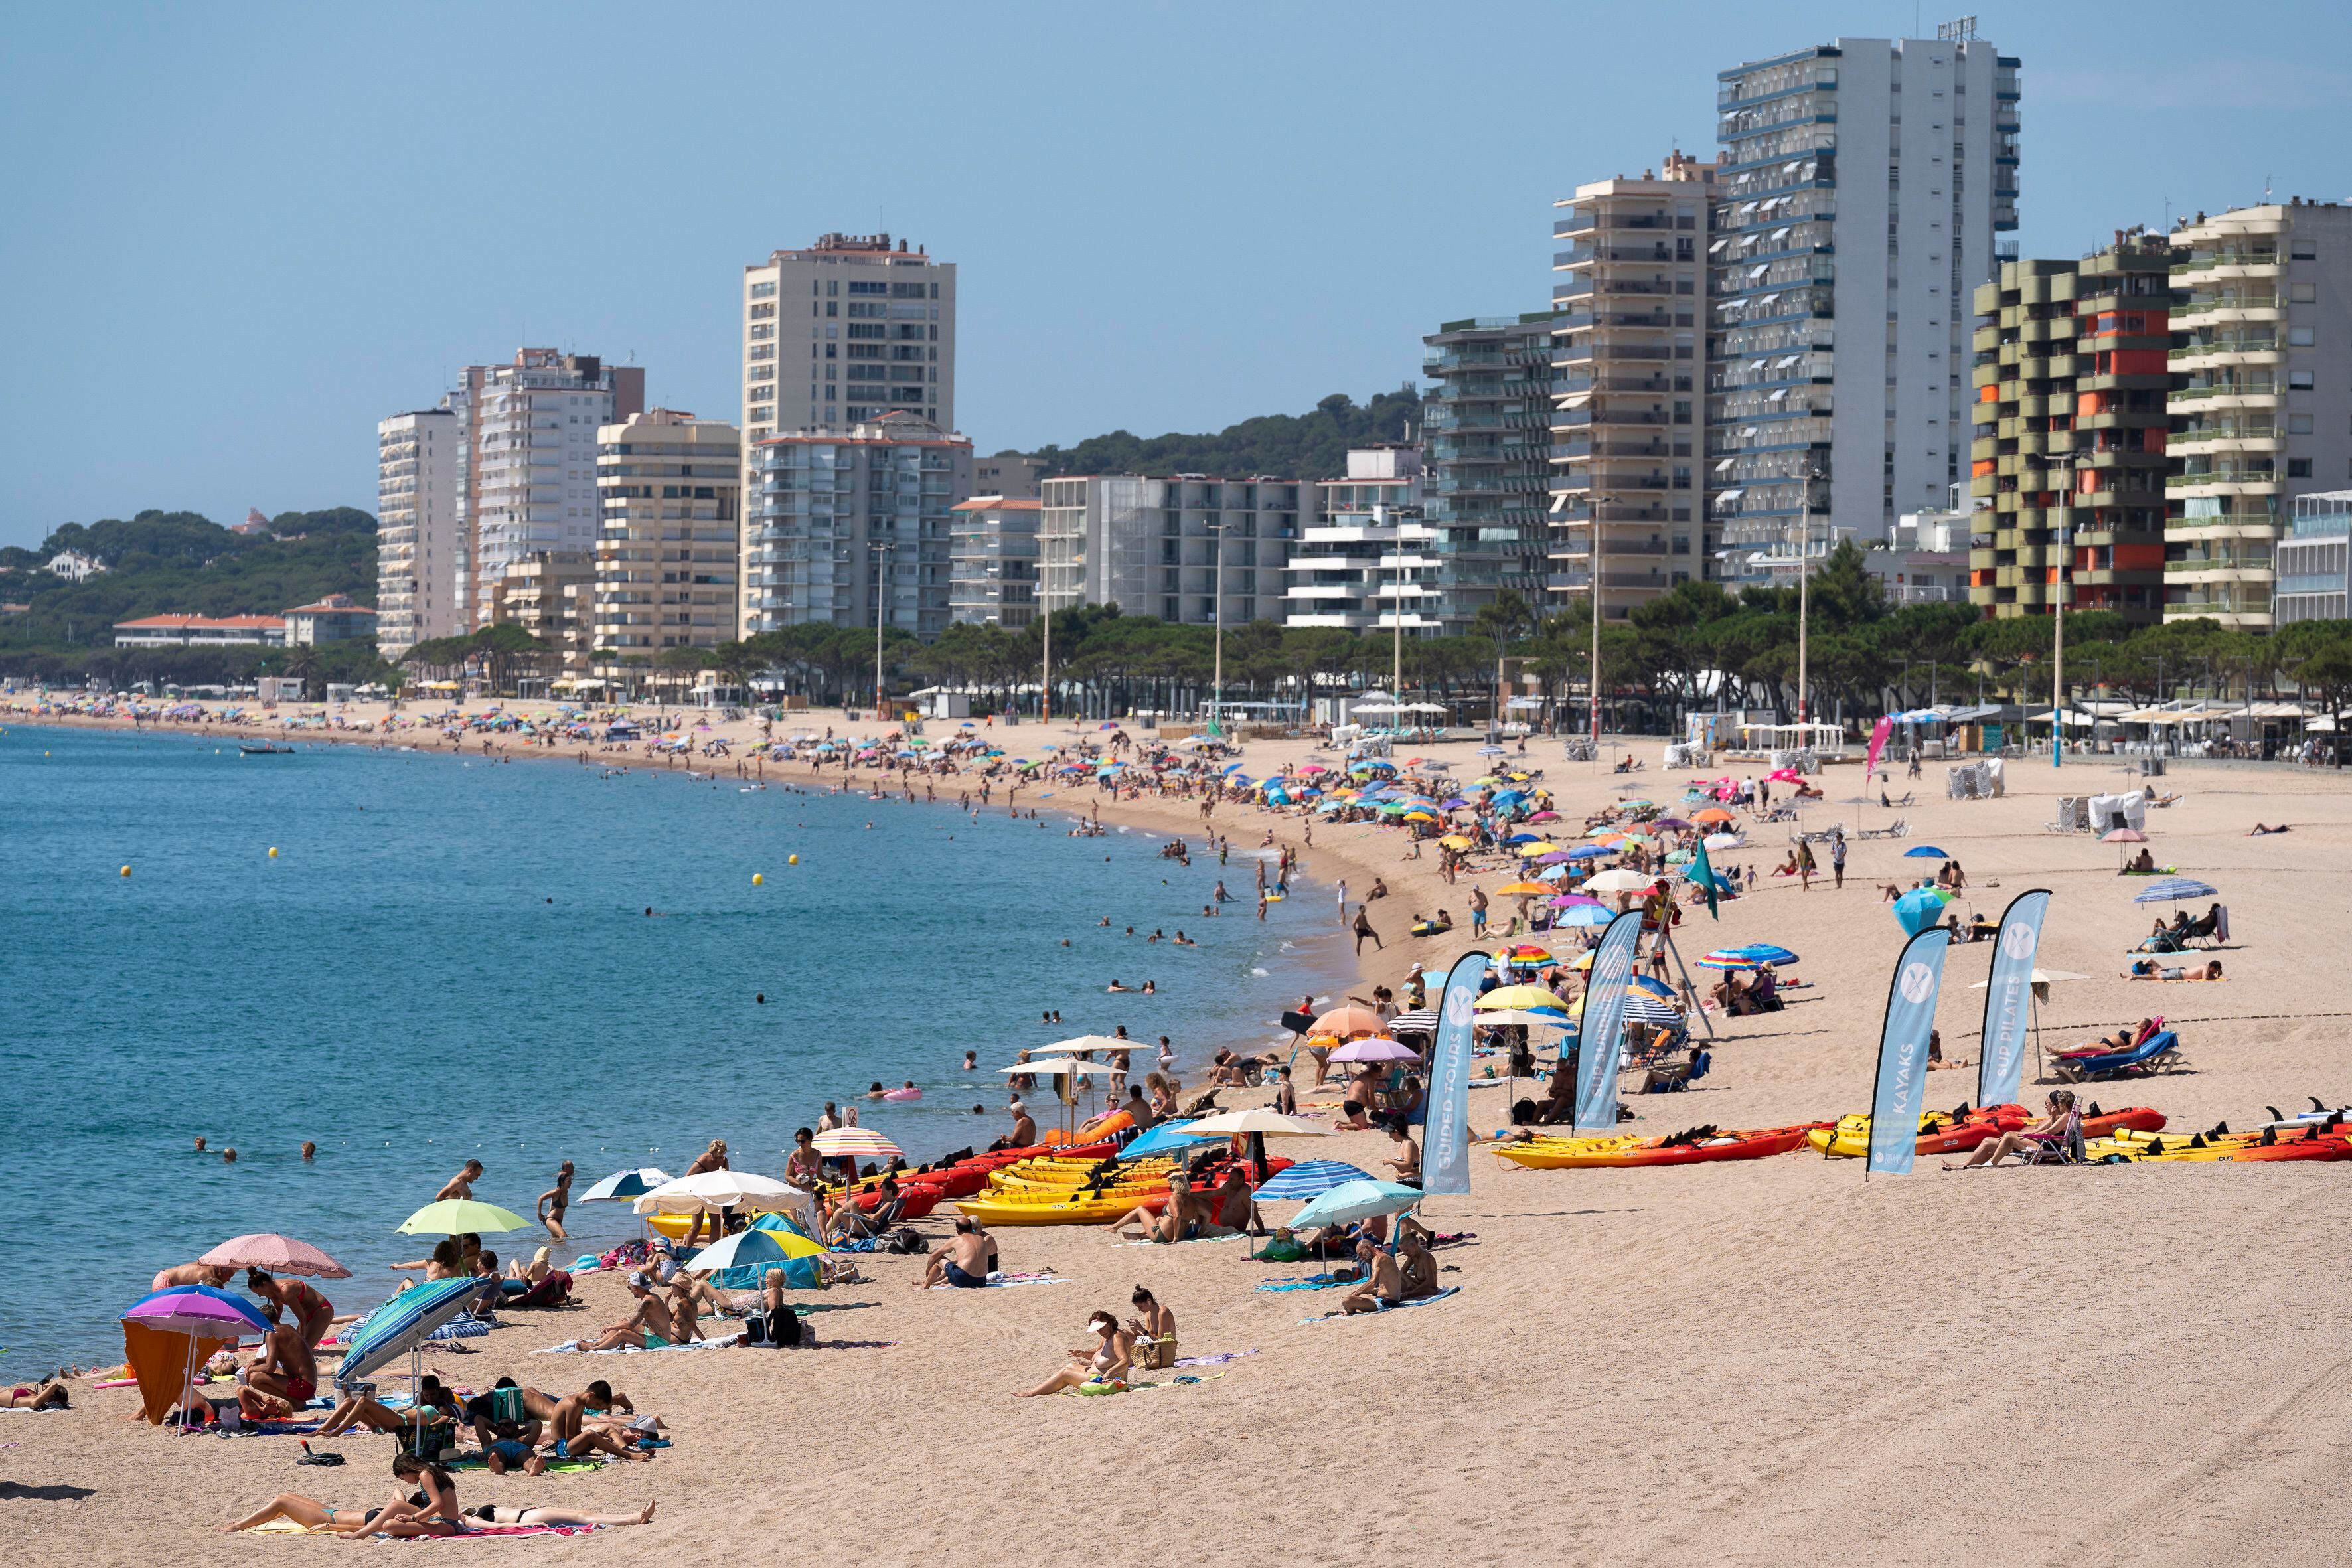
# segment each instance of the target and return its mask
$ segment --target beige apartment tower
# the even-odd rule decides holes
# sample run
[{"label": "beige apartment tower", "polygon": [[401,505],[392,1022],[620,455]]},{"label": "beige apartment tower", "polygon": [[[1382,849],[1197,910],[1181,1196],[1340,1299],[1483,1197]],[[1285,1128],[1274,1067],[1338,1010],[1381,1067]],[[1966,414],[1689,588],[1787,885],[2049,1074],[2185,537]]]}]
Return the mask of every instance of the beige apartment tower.
[{"label": "beige apartment tower", "polygon": [[1600,602],[1604,616],[1614,620],[1687,578],[1705,577],[1707,542],[1699,467],[1706,455],[1705,310],[1709,204],[1716,195],[1717,166],[1674,153],[1662,177],[1614,178],[1578,186],[1554,232],[1570,247],[1556,254],[1552,442],[1553,592],[1580,597],[1592,590],[1597,539]]},{"label": "beige apartment tower", "polygon": [[738,637],[741,442],[734,425],[658,407],[597,430],[596,473],[601,527],[596,540],[593,637],[596,677],[622,681],[653,666],[666,648],[710,648]]},{"label": "beige apartment tower", "polygon": [[2178,466],[2168,480],[2164,619],[2209,617],[2235,629],[2271,630],[2278,581],[2274,554],[2297,496],[2341,489],[2352,475],[2352,206],[2297,200],[2196,217],[2170,233],[2172,288],[2168,451]]},{"label": "beige apartment tower", "polygon": [[766,261],[745,267],[743,280],[743,429],[752,444],[786,432],[846,428],[898,412],[911,413],[946,431],[954,429],[955,268],[887,235],[826,234],[807,248],[775,250]]}]

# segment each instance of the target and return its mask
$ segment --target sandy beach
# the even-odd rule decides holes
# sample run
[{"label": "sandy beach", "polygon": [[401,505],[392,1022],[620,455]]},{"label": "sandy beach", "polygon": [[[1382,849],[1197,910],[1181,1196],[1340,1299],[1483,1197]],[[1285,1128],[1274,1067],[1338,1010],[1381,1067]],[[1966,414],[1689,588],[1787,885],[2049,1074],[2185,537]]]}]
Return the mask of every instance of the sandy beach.
[{"label": "sandy beach", "polygon": [[[921,1258],[862,1258],[870,1282],[828,1292],[814,1349],[592,1356],[534,1352],[624,1314],[618,1279],[589,1276],[583,1310],[529,1316],[428,1363],[476,1389],[503,1374],[561,1394],[604,1376],[675,1429],[657,1460],[582,1475],[461,1477],[462,1500],[616,1511],[660,1500],[653,1524],[512,1546],[428,1542],[408,1551],[556,1559],[719,1552],[756,1561],[845,1550],[882,1563],[1394,1562],[1402,1558],[1775,1563],[1825,1554],[1875,1563],[2205,1563],[2246,1552],[2290,1563],[2337,1562],[2352,1515],[2339,1476],[2352,1432],[2352,1333],[2337,1303],[2352,1169],[2332,1164],[2137,1166],[1878,1176],[1814,1155],[1655,1171],[1526,1171],[1474,1150],[1471,1194],[1428,1200],[1432,1226],[1477,1238],[1437,1254],[1460,1294],[1411,1312],[1303,1324],[1336,1294],[1254,1289],[1305,1268],[1252,1263],[1241,1240],[1125,1247],[1090,1226],[1000,1230],[1003,1266],[1064,1280],[1010,1291],[912,1291]],[[1877,888],[1917,874],[1903,849],[1934,843],[1964,864],[1971,888],[1952,909],[1996,917],[2018,891],[2053,889],[2040,963],[2091,977],[2055,987],[2042,1024],[2053,1049],[2159,1011],[2181,1033],[2187,1072],[2089,1090],[2106,1105],[2151,1104],[2183,1129],[2352,1100],[2352,955],[2342,878],[2352,864],[2352,791],[2338,775],[2263,765],[2177,764],[2165,783],[2184,798],[2147,816],[2156,859],[2217,885],[2232,918],[2223,984],[2145,984],[2120,976],[2148,921],[2113,846],[2043,831],[2056,795],[2124,787],[2112,759],[2011,763],[2005,799],[1948,802],[1938,763],[1916,784],[1908,838],[1855,843],[1843,889],[1762,879],[1786,829],[1754,829],[1755,894],[1687,917],[1682,951],[1769,939],[1802,954],[1785,1012],[1722,1019],[1714,1072],[1685,1094],[1631,1097],[1638,1131],[1778,1125],[1867,1109],[1887,973],[1902,939]],[[175,1436],[131,1421],[136,1394],[74,1386],[70,1413],[0,1415],[0,1531],[40,1563],[316,1562],[352,1550],[340,1541],[220,1536],[215,1527],[284,1490],[364,1507],[393,1493],[386,1438],[346,1439],[343,1469],[297,1468],[292,1438]],[[1339,916],[1331,885],[1386,879],[1356,994],[1468,949],[1465,895],[1388,829],[1317,826],[1295,896]],[[1177,1312],[1184,1355],[1244,1352],[1177,1384],[1108,1397],[1015,1401],[1141,1281]],[[1527,753],[1570,820],[1631,795],[1674,801],[1686,775],[1661,773],[1658,742],[1632,741],[1644,773],[1615,776],[1533,740]],[[1952,951],[1938,1016],[1949,1055],[1973,1060],[1989,945]],[[1200,839],[1197,801],[1101,801],[1105,821]],[[1240,849],[1304,839],[1298,818],[1221,804],[1213,821]],[[1386,1134],[1348,1131],[1311,1142],[1311,1153],[1379,1170]],[[1305,740],[1249,743],[1253,776],[1308,755]],[[1462,922],[1448,937],[1410,939],[1410,917],[1446,906]],[[1472,1090],[1474,1129],[1504,1121],[1506,1089]],[[1972,1071],[1931,1078],[1931,1107],[1971,1098]],[[1480,761],[1466,742],[1423,750],[1468,777]],[[1020,805],[1085,810],[1097,792],[1076,786]],[[580,766],[571,748],[499,749]],[[1832,802],[1861,782],[1852,766],[1827,775]],[[671,765],[590,752],[589,764]],[[420,1204],[447,1173],[419,1168]],[[390,742],[446,748],[429,731]]]}]

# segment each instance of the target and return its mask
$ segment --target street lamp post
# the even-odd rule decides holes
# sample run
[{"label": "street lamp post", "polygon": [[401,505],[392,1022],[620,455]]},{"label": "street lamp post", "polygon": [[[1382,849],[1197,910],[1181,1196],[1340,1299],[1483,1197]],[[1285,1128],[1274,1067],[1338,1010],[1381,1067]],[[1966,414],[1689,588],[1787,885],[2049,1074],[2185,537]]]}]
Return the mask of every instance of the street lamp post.
[{"label": "street lamp post", "polygon": [[1589,652],[1589,686],[1591,732],[1595,762],[1599,761],[1601,743],[1601,694],[1599,679],[1601,619],[1601,526],[1603,498],[1596,493],[1591,499],[1589,523],[1588,584],[1591,612],[1591,642]]},{"label": "street lamp post", "polygon": [[2062,521],[2056,529],[2059,558],[2053,574],[2056,580],[2056,603],[2054,607],[2053,680],[2053,769],[2063,766],[2063,624],[2066,601],[2070,595],[2068,568],[2071,555],[2070,531],[2066,521]]},{"label": "street lamp post", "polygon": [[883,664],[884,608],[887,590],[885,578],[887,557],[890,542],[884,540],[868,540],[869,546],[874,552],[874,581],[876,599],[876,647],[875,710],[877,724],[882,719],[884,703]]},{"label": "street lamp post", "polygon": [[1213,623],[1212,731],[1221,736],[1224,734],[1218,721],[1222,714],[1222,637],[1223,620],[1223,583],[1222,561],[1223,535],[1226,525],[1221,521],[1205,524],[1213,536]]}]

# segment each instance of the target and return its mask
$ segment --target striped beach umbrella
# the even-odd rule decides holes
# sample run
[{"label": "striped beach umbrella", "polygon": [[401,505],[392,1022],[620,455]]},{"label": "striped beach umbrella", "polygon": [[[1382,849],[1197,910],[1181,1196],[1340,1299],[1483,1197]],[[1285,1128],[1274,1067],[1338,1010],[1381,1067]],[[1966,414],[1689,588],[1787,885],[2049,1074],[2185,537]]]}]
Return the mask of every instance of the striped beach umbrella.
[{"label": "striped beach umbrella", "polygon": [[903,1152],[886,1136],[869,1127],[855,1126],[832,1130],[816,1135],[812,1142],[819,1152],[831,1157],[876,1158],[886,1159],[899,1156]]},{"label": "striped beach umbrella", "polygon": [[346,1341],[343,1358],[334,1378],[338,1386],[348,1390],[370,1373],[423,1343],[446,1323],[467,1310],[486,1290],[497,1291],[497,1281],[476,1277],[459,1277],[427,1282],[402,1291],[371,1313],[367,1321]]},{"label": "striped beach umbrella", "polygon": [[1370,1179],[1368,1173],[1347,1163],[1336,1161],[1308,1161],[1294,1164],[1275,1174],[1259,1187],[1255,1195],[1261,1201],[1306,1201],[1320,1195],[1347,1182]]}]

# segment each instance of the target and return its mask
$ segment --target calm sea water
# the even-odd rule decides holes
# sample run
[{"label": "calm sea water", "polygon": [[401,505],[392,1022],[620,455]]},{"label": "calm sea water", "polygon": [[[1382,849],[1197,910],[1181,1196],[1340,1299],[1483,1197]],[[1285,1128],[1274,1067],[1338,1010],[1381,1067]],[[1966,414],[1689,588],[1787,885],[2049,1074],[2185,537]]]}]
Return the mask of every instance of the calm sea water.
[{"label": "calm sea water", "polygon": [[[1289,900],[1263,926],[1244,913],[1198,919],[1221,873],[1243,900],[1255,881],[1247,860],[1178,867],[1142,832],[1074,840],[1046,799],[1037,824],[938,805],[690,782],[681,774],[337,747],[253,759],[208,738],[20,728],[0,736],[0,1089],[11,1123],[0,1157],[17,1265],[0,1289],[0,1375],[121,1352],[113,1319],[163,1268],[241,1232],[279,1230],[321,1245],[356,1273],[324,1288],[343,1310],[375,1301],[430,1242],[393,1231],[471,1155],[488,1167],[477,1194],[528,1215],[562,1158],[578,1164],[577,1192],[615,1168],[651,1163],[677,1174],[710,1137],[727,1139],[737,1168],[780,1173],[792,1131],[837,1099],[920,1159],[1002,1133],[1004,1066],[1017,1048],[1119,1025],[1146,1043],[1168,1033],[1188,1064],[1222,1044],[1271,1039],[1284,1005],[1337,984],[1344,949],[1324,897]],[[575,1242],[631,1234],[625,1204],[572,1206]],[[872,1080],[925,1088],[914,1105],[857,1101]],[[1197,950],[1124,937],[1128,925],[1193,935]],[[548,1238],[536,1230],[485,1239],[504,1258]],[[1158,981],[1157,996],[1105,994],[1111,977]],[[196,1134],[239,1152],[235,1165],[192,1151]]]}]

